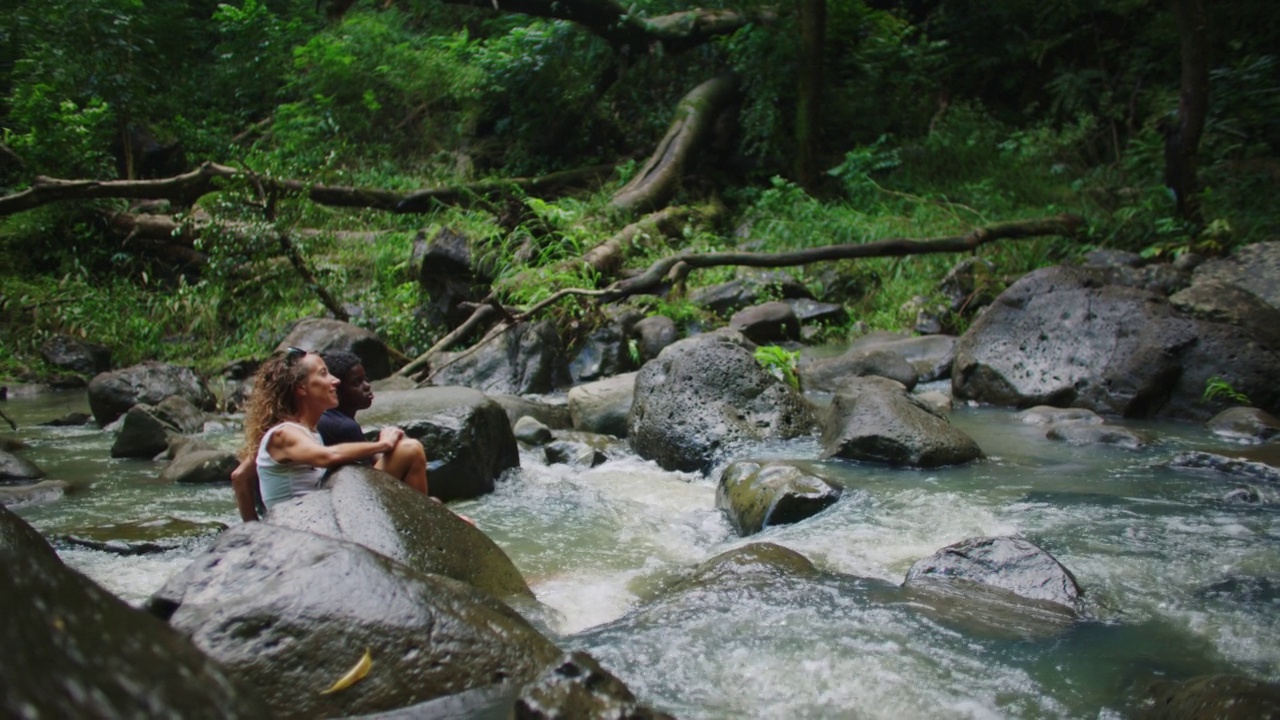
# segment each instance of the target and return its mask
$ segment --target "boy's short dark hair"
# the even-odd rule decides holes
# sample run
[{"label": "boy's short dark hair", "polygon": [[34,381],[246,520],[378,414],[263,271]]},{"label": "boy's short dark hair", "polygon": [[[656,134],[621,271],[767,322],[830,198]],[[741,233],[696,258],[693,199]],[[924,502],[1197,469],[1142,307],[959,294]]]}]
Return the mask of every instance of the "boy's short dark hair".
[{"label": "boy's short dark hair", "polygon": [[346,351],[334,350],[321,353],[321,357],[325,363],[330,374],[342,381],[354,366],[362,364],[362,359],[353,353]]}]

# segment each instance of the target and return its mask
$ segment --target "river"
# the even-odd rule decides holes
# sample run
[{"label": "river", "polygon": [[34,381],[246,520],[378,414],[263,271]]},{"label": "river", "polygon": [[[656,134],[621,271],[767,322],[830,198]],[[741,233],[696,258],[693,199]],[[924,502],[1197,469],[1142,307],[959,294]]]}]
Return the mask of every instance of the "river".
[{"label": "river", "polygon": [[[1223,499],[1239,483],[1210,473],[1169,470],[1162,465],[1176,450],[1233,448],[1191,424],[1127,422],[1160,438],[1142,452],[1045,440],[1043,428],[1022,424],[1006,409],[958,408],[951,421],[976,439],[989,458],[965,467],[923,471],[819,461],[812,468],[847,487],[841,502],[804,522],[739,539],[714,505],[715,477],[666,472],[634,456],[615,458],[593,470],[544,465],[532,451],[522,451],[522,469],[507,474],[492,495],[452,506],[471,517],[510,555],[542,602],[558,611],[554,638],[562,647],[587,649],[647,703],[683,718],[1107,718],[1128,716],[1140,691],[1154,680],[1223,671],[1280,682],[1280,500],[1274,487],[1258,487],[1264,502],[1244,505]],[[29,446],[24,455],[73,488],[64,500],[15,510],[48,536],[103,523],[171,516],[200,521],[237,522],[230,487],[181,488],[158,480],[158,463],[109,459],[111,436],[92,426],[59,429],[34,424],[88,407],[83,392],[12,397],[3,407]],[[966,537],[1010,534],[1026,537],[1052,553],[1078,577],[1095,620],[1043,638],[959,625],[888,598],[913,562]],[[827,574],[812,581],[702,597],[693,602],[642,611],[681,571],[723,551],[755,541],[775,542],[805,555]],[[199,551],[198,544],[154,555],[126,557],[61,546],[63,560],[131,603],[138,604]],[[809,460],[819,455],[815,438],[757,448],[753,456]],[[234,423],[205,432],[210,442],[230,448],[238,439]]]}]

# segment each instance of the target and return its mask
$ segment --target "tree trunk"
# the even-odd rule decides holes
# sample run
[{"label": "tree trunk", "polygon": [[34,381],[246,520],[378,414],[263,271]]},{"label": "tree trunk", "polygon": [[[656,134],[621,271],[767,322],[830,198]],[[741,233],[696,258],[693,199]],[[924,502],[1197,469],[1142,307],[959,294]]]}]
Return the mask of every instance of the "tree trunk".
[{"label": "tree trunk", "polygon": [[817,188],[817,152],[819,141],[823,56],[825,38],[826,0],[797,0],[800,23],[800,41],[798,69],[799,74],[796,119],[796,155],[794,169],[796,182],[812,194]]},{"label": "tree trunk", "polygon": [[643,212],[661,206],[673,196],[683,175],[685,165],[691,155],[699,149],[721,110],[733,99],[737,89],[737,80],[731,75],[723,75],[705,82],[690,91],[679,103],[668,131],[651,156],[633,178],[612,197],[611,205],[615,208],[627,211]]},{"label": "tree trunk", "polygon": [[1177,200],[1178,211],[1181,216],[1198,227],[1203,225],[1200,191],[1198,183],[1198,152],[1207,116],[1209,96],[1209,45],[1208,20],[1201,0],[1174,0],[1180,37],[1181,81],[1178,117],[1174,136],[1165,140],[1171,144],[1166,171],[1167,181]]}]

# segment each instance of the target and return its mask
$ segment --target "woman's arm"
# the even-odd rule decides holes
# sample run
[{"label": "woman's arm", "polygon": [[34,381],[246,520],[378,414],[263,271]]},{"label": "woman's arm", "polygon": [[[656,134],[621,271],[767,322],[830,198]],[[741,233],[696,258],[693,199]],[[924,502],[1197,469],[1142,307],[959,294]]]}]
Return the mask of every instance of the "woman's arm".
[{"label": "woman's arm", "polygon": [[244,522],[255,521],[259,520],[256,507],[258,475],[255,459],[252,454],[243,460],[240,464],[231,474],[231,480],[239,513]]},{"label": "woman's arm", "polygon": [[293,462],[326,469],[364,459],[393,449],[403,436],[403,430],[396,427],[383,427],[377,441],[344,443],[328,446],[318,443],[312,436],[296,426],[284,425],[272,434],[268,444],[268,451],[272,458],[279,462]]}]

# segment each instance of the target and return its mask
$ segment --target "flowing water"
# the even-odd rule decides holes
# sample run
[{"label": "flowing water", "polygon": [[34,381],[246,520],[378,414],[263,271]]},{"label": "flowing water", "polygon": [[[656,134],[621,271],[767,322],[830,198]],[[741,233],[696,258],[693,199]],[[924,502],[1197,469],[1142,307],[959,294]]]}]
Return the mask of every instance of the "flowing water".
[{"label": "flowing water", "polygon": [[[561,647],[587,649],[646,702],[682,718],[972,718],[1123,717],[1132,711],[1142,690],[1153,681],[1221,671],[1280,681],[1280,511],[1276,488],[1260,485],[1261,504],[1232,504],[1223,497],[1240,483],[1210,473],[1168,470],[1160,464],[1181,448],[1233,449],[1193,425],[1133,423],[1161,439],[1142,452],[1056,443],[1002,409],[960,408],[951,421],[975,438],[989,458],[965,467],[925,471],[814,461],[810,469],[847,488],[839,503],[807,521],[739,539],[714,505],[715,477],[666,472],[631,455],[589,470],[545,465],[530,452],[491,496],[454,505],[507,550],[542,602],[558,612],[553,630]],[[188,488],[161,483],[153,462],[109,459],[110,435],[92,427],[52,428],[31,425],[88,406],[81,393],[12,399],[3,406],[30,447],[25,454],[55,478],[71,482],[74,490],[62,501],[17,511],[48,535],[91,525],[168,516],[237,523],[230,487]],[[1057,557],[1083,585],[1094,620],[1040,636],[975,626],[930,615],[895,593],[911,563],[965,537],[1007,534],[1025,536]],[[826,573],[813,579],[726,591],[684,592],[676,603],[660,599],[687,568],[722,552],[755,541],[771,541],[802,553]],[[91,550],[60,548],[65,561],[128,601],[138,603],[198,553],[198,544],[155,555],[125,558]],[[753,448],[753,457],[811,461],[819,455],[816,439]],[[238,439],[232,428],[207,432],[209,440],[230,448]]]}]

